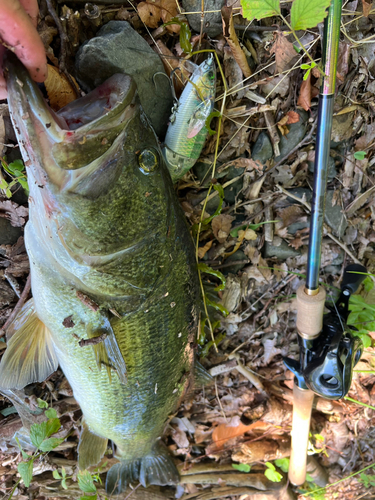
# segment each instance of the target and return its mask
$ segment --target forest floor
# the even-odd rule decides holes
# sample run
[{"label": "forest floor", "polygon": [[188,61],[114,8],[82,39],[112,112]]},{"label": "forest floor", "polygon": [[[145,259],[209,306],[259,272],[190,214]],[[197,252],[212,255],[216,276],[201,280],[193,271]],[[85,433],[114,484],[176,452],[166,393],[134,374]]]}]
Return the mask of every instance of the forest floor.
[{"label": "forest floor", "polygon": [[[181,484],[177,487],[129,488],[123,499],[266,500],[301,498],[354,500],[375,498],[375,395],[375,294],[372,277],[366,278],[349,319],[366,345],[361,361],[356,366],[348,398],[333,402],[316,397],[312,414],[307,483],[298,489],[288,485],[286,473],[290,451],[293,374],[284,367],[283,356],[298,357],[295,292],[305,278],[309,232],[309,204],[311,197],[320,72],[314,67],[304,80],[308,58],[293,45],[294,40],[276,16],[250,23],[240,15],[239,2],[220,14],[221,1],[210,1],[211,29],[217,24],[216,32],[199,34],[200,25],[206,31],[206,25],[187,15],[193,48],[215,50],[227,81],[227,92],[218,71],[215,109],[222,111],[220,134],[210,135],[197,165],[175,186],[190,226],[215,214],[199,235],[199,260],[226,277],[225,290],[206,294],[227,310],[227,316],[212,312],[215,346],[206,325],[201,331],[198,352],[202,364],[214,375],[214,384],[190,393],[171,421],[163,438],[181,471]],[[328,301],[335,301],[346,264],[358,262],[375,274],[375,70],[374,13],[363,14],[363,1],[345,2],[341,31],[321,266],[321,282],[326,285]],[[179,14],[175,0],[101,5],[83,9],[83,3],[57,3],[59,27],[50,2],[41,1],[39,29],[51,64],[74,76],[74,57],[80,45],[111,20],[127,20],[162,58],[168,75],[186,56],[180,36],[160,24]],[[45,382],[8,395],[30,408],[29,423],[44,420],[37,398],[47,402],[56,410],[62,426],[56,437],[66,438],[60,445],[34,461],[31,485],[18,484],[13,494],[13,500],[29,500],[93,498],[81,491],[77,482],[77,449],[82,413],[62,372],[58,370]],[[24,176],[6,102],[0,105],[0,153],[3,159],[0,217],[0,327],[7,321],[27,284],[29,267],[22,234],[28,216],[27,199],[18,181]],[[15,407],[5,395],[0,397],[0,494],[7,498],[19,479],[17,466],[23,457],[12,436],[23,426]],[[321,57],[322,25],[296,34],[317,64]],[[94,477],[99,498],[106,498],[101,479],[115,461],[109,449]],[[47,94],[75,94],[70,77]],[[208,289],[218,282],[214,275],[203,274]],[[221,185],[224,191],[212,190],[204,208],[210,184]],[[0,356],[7,347],[4,334],[0,340]],[[63,485],[55,471],[61,475],[63,470],[68,478]],[[210,126],[218,132],[220,123],[216,117]],[[13,181],[11,198],[4,187]],[[196,1],[194,10],[201,11],[201,1]],[[288,17],[290,4],[286,3],[284,15]]]}]

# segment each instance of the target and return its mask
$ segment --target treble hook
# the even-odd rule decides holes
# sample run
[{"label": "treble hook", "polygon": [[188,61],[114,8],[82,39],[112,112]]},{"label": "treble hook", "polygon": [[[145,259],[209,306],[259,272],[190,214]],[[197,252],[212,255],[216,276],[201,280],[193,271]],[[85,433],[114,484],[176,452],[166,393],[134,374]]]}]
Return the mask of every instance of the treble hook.
[{"label": "treble hook", "polygon": [[155,76],[160,75],[161,75],[167,78],[169,82],[171,90],[173,101],[175,106],[178,102],[178,100],[176,95],[174,86],[173,84],[172,75],[174,75],[174,73],[175,69],[171,72],[171,76],[169,77],[163,72],[156,72],[153,76],[153,82],[156,90],[157,86],[155,80]]}]

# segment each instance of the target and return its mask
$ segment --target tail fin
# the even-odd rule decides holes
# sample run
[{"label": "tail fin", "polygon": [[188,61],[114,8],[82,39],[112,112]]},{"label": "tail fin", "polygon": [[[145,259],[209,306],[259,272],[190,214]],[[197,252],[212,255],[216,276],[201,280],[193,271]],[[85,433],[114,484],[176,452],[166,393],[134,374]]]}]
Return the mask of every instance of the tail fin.
[{"label": "tail fin", "polygon": [[157,443],[154,447],[151,453],[142,458],[131,461],[124,461],[114,465],[107,473],[106,486],[107,493],[111,495],[117,495],[126,489],[129,483],[139,481],[145,487],[152,485],[160,485],[160,486],[177,484],[179,481],[179,474],[172,458],[167,450],[161,443]]}]

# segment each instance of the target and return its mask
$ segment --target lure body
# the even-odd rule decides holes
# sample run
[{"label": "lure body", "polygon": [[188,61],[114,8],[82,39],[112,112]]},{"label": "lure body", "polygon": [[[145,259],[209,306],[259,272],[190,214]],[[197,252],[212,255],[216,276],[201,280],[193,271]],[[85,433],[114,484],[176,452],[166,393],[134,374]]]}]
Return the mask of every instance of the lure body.
[{"label": "lure body", "polygon": [[207,119],[212,112],[214,107],[216,80],[216,68],[212,54],[208,59],[196,68],[185,88],[176,106],[173,108],[163,150],[163,154],[172,178],[174,182],[183,176],[187,171],[191,169],[199,157],[203,148],[208,132],[208,130],[205,124]]}]

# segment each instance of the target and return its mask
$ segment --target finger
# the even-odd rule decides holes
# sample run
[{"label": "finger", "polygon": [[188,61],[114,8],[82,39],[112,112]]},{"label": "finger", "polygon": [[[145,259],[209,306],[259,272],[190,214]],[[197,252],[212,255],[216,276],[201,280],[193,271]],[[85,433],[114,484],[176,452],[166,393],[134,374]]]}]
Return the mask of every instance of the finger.
[{"label": "finger", "polygon": [[37,0],[19,0],[22,6],[26,12],[30,17],[34,26],[37,27],[37,23],[39,10]]},{"label": "finger", "polygon": [[23,63],[29,71],[32,78],[36,81],[40,82],[44,81],[47,75],[47,64],[45,52],[43,44],[32,22],[21,5],[17,0],[0,0],[0,36],[3,41],[17,56]]},{"label": "finger", "polygon": [[[6,99],[7,98],[7,94],[6,83],[4,78],[0,73],[0,100]],[[5,52],[5,48],[1,45],[0,46],[0,68],[2,67],[3,57]]]}]

